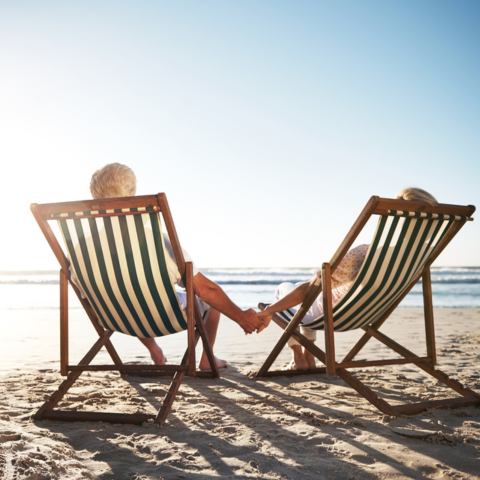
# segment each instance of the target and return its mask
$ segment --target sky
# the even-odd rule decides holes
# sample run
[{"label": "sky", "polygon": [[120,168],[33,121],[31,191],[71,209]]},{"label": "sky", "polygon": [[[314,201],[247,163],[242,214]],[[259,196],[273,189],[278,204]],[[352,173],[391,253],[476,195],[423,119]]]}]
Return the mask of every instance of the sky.
[{"label": "sky", "polygon": [[[0,270],[49,270],[59,268],[29,209],[30,204],[89,199],[89,181],[93,171],[111,162],[125,163],[136,172],[139,194],[166,193],[181,243],[200,267],[317,267],[330,259],[371,195],[393,197],[402,188],[418,185],[444,203],[480,205],[480,3],[476,0],[337,0],[282,0],[28,1],[0,0],[0,156],[2,164],[1,201],[4,209],[0,243]],[[480,266],[480,219],[468,223],[436,262],[438,266]],[[358,242],[369,243],[368,231]]]}]

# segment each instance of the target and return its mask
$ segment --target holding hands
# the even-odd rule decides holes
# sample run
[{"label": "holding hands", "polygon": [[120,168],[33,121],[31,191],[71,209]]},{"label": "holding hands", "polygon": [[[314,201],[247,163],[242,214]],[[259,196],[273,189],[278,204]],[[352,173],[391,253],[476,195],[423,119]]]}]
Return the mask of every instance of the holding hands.
[{"label": "holding hands", "polygon": [[257,317],[257,315],[254,309],[250,309],[242,311],[242,318],[237,322],[244,330],[246,334],[250,334],[257,330],[262,326],[262,322]]},{"label": "holding hands", "polygon": [[263,311],[256,314],[257,318],[260,322],[260,325],[256,328],[257,334],[261,332],[266,328],[267,328],[274,314],[277,312],[298,306],[304,301],[310,288],[312,288],[321,274],[321,270],[316,272],[314,277],[308,282],[298,284],[295,288],[286,295],[275,302],[267,306]]},{"label": "holding hands", "polygon": [[258,320],[259,319],[261,323],[261,324],[257,329],[257,333],[261,333],[265,328],[267,328],[271,321],[274,312],[270,312],[267,307],[265,310],[256,314]]},{"label": "holding hands", "polygon": [[257,312],[253,309],[243,310],[243,317],[239,324],[244,330],[246,334],[250,334],[255,331],[258,333],[262,332],[266,328],[267,328],[273,316],[273,312],[269,312],[268,307],[262,312]]}]

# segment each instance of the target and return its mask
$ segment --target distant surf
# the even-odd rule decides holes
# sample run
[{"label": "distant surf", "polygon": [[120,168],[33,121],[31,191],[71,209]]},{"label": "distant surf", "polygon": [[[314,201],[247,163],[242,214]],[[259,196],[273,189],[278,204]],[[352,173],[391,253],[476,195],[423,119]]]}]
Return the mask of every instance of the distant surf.
[{"label": "distant surf", "polygon": [[[258,302],[272,302],[276,286],[283,282],[298,283],[308,281],[312,276],[315,268],[202,268],[201,272],[223,287],[229,296],[237,303],[244,308],[256,306]],[[474,307],[480,307],[480,267],[433,267],[431,271],[432,275],[432,287],[435,307],[449,307],[453,308]],[[59,283],[59,276],[58,271],[43,271],[0,271],[0,285],[19,286],[17,288],[41,286],[52,288]],[[416,308],[421,308],[423,304],[421,280],[412,290],[402,303],[401,307]],[[29,295],[35,297],[31,292],[24,295],[20,291],[10,292],[15,298],[18,294],[25,299],[22,304],[22,308],[30,308]],[[38,302],[32,302],[31,307],[38,306]],[[52,303],[51,308],[57,308],[56,304]],[[45,293],[41,294],[45,299]]]}]

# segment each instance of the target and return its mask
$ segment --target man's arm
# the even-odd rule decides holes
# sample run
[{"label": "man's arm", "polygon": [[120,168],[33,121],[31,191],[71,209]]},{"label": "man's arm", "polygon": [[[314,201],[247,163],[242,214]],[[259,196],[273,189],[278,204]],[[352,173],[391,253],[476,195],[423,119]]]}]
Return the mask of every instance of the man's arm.
[{"label": "man's arm", "polygon": [[221,313],[225,315],[240,325],[247,333],[251,333],[261,326],[262,322],[257,318],[256,313],[252,308],[244,311],[234,304],[226,294],[221,287],[206,277],[202,273],[198,273],[193,277],[195,293],[199,298]]}]

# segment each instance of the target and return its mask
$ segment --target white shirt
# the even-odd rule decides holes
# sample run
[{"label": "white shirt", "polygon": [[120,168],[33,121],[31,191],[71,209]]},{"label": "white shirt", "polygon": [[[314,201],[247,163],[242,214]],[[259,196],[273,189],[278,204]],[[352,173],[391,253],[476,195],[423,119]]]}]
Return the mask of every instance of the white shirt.
[{"label": "white shirt", "polygon": [[[185,288],[181,279],[181,276],[175,258],[174,252],[167,232],[162,232],[166,251],[168,255],[165,256],[168,270],[170,278],[173,284]],[[198,271],[190,256],[186,250],[182,248],[183,255],[186,262],[193,262],[193,277],[198,273]]]}]

